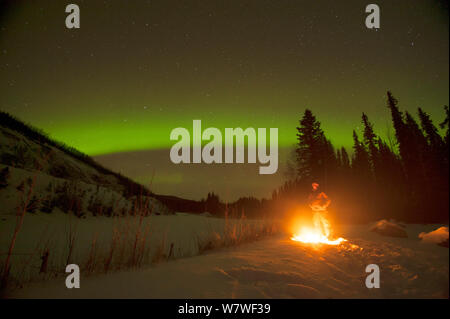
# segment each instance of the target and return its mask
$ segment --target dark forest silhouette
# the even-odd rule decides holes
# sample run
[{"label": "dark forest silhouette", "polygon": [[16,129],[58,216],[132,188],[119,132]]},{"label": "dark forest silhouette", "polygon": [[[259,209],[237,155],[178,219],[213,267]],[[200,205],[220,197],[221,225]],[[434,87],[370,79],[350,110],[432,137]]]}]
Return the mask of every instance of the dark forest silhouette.
[{"label": "dark forest silhouette", "polygon": [[[298,210],[308,212],[306,201],[312,182],[318,182],[323,190],[332,198],[331,212],[335,219],[345,222],[366,222],[386,218],[407,222],[427,223],[440,222],[448,222],[449,210],[449,164],[448,160],[449,140],[449,108],[445,105],[446,118],[440,125],[446,132],[444,138],[440,135],[437,128],[424,110],[418,108],[419,124],[410,113],[400,111],[397,101],[391,93],[387,91],[387,107],[391,114],[396,139],[387,141],[378,136],[367,115],[362,113],[363,132],[353,131],[353,152],[352,158],[344,147],[336,150],[322,129],[320,123],[309,109],[306,109],[297,129],[297,144],[294,170],[288,174],[289,179],[283,186],[273,192],[271,200],[258,200],[254,198],[243,198],[228,206],[216,204],[214,213],[223,215],[223,210],[231,211],[238,215],[244,212],[247,216],[278,215]],[[205,202],[211,201],[209,196]]]},{"label": "dark forest silhouette", "polygon": [[353,131],[353,155],[351,160],[346,149],[342,148],[335,151],[331,143],[326,137],[317,120],[310,110],[306,110],[298,128],[297,163],[297,177],[278,192],[277,197],[289,196],[303,189],[313,181],[319,182],[334,200],[334,210],[344,214],[355,215],[348,219],[373,220],[381,218],[391,218],[408,222],[432,222],[447,221],[449,205],[448,192],[448,133],[448,106],[445,107],[446,118],[441,127],[447,128],[445,138],[441,136],[427,113],[418,107],[419,125],[410,113],[400,111],[397,101],[391,93],[387,91],[387,106],[390,111],[395,132],[395,141],[386,141],[377,135],[367,115],[362,113],[363,130],[359,137],[358,132]]}]

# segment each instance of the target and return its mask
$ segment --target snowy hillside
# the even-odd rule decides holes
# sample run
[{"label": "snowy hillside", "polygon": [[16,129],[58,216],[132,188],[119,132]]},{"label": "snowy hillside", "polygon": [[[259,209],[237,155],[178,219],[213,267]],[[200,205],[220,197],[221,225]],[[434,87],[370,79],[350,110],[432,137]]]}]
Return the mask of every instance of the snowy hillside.
[{"label": "snowy hillside", "polygon": [[66,213],[70,212],[79,217],[83,217],[87,215],[104,215],[108,216],[123,215],[145,209],[146,213],[163,214],[171,213],[167,207],[151,196],[147,190],[139,185],[116,173],[111,172],[97,164],[86,156],[66,146],[60,146],[39,133],[25,131],[29,128],[16,128],[20,123],[13,122],[14,126],[8,123],[10,127],[0,125],[0,199],[1,205],[0,214],[15,214],[24,209],[30,213],[42,212],[49,213],[60,211]]}]

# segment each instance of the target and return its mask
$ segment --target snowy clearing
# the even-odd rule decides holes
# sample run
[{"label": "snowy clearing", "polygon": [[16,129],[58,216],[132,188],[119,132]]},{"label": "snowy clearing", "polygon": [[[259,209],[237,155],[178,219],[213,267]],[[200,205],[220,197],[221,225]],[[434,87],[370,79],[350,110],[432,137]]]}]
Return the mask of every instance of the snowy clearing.
[{"label": "snowy clearing", "polygon": [[[101,273],[139,267],[173,259],[197,255],[211,249],[233,245],[261,238],[263,236],[276,232],[276,224],[270,220],[224,219],[181,213],[174,215],[127,216],[123,217],[88,216],[84,218],[78,218],[70,214],[56,212],[52,214],[38,213],[26,214],[11,257],[9,283],[14,286],[26,284],[30,282],[47,280],[64,271],[67,264],[74,263],[80,266],[82,273]],[[0,269],[5,261],[16,223],[16,215],[0,215]]]},{"label": "snowy clearing", "polygon": [[[277,236],[238,246],[209,252],[203,255],[179,259],[135,270],[81,278],[81,288],[69,290],[64,285],[64,276],[44,282],[36,283],[9,293],[7,297],[18,298],[448,298],[449,284],[449,248],[421,242],[418,233],[431,231],[442,225],[406,225],[405,229],[409,238],[396,238],[386,237],[369,231],[368,225],[338,227],[335,231],[349,240],[340,246],[316,246],[292,241],[286,236]],[[374,263],[380,267],[381,286],[378,290],[365,288],[365,266]]]}]

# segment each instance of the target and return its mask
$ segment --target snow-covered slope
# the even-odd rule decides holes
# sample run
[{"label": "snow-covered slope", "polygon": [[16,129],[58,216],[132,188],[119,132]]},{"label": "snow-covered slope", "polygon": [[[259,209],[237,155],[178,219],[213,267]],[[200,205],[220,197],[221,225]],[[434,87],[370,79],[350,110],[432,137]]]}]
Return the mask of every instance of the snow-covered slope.
[{"label": "snow-covered slope", "polygon": [[[79,217],[90,215],[104,215],[111,216],[132,213],[139,209],[146,209],[146,213],[165,214],[171,213],[166,206],[151,196],[143,196],[139,190],[139,185],[115,173],[111,172],[87,161],[83,161],[53,145],[46,138],[34,139],[26,136],[18,131],[0,125],[0,214],[15,214],[21,211],[25,206],[28,213],[42,212],[51,213],[58,210],[67,213],[72,213]],[[30,193],[30,199],[26,199]]]}]

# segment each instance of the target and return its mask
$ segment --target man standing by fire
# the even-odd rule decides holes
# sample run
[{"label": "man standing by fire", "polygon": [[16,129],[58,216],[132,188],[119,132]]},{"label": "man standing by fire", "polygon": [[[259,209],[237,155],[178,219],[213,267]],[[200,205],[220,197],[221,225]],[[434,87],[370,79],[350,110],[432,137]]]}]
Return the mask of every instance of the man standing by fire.
[{"label": "man standing by fire", "polygon": [[325,193],[319,191],[319,184],[313,181],[312,186],[312,190],[309,196],[308,202],[310,207],[313,211],[314,215],[313,216],[313,221],[315,228],[320,230],[323,235],[327,237],[330,235],[330,225],[326,217],[326,213],[327,209],[331,202],[331,201]]}]

